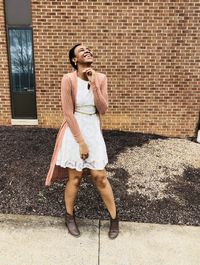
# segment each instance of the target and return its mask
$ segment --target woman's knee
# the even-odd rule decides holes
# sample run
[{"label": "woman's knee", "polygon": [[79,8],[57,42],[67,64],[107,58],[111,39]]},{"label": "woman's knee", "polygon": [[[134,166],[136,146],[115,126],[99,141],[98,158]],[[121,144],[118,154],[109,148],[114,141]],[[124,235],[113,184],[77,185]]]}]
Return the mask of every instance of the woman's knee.
[{"label": "woman's knee", "polygon": [[74,178],[72,180],[73,184],[78,187],[78,185],[79,187],[82,180],[82,176],[74,176]]},{"label": "woman's knee", "polygon": [[104,171],[95,171],[91,172],[92,179],[94,183],[95,183],[97,187],[101,188],[105,188],[107,184],[107,173],[104,169]]},{"label": "woman's knee", "polygon": [[82,177],[82,172],[76,171],[72,171],[70,172],[69,170],[69,181],[75,186],[79,186],[81,182],[83,175]]}]

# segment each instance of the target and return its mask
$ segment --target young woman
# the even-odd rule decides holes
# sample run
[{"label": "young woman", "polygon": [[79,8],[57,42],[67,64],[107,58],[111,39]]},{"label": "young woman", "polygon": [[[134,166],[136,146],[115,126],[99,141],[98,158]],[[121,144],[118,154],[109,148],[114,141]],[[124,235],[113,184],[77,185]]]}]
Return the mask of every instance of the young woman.
[{"label": "young woman", "polygon": [[108,234],[111,239],[116,238],[119,232],[119,220],[114,199],[112,188],[107,177],[107,172],[105,167],[108,162],[107,152],[101,128],[101,120],[100,115],[104,115],[108,108],[107,79],[105,74],[95,71],[91,66],[93,62],[93,55],[90,49],[82,44],[77,44],[69,50],[69,60],[75,71],[64,75],[61,84],[61,95],[62,107],[64,115],[64,120],[58,133],[49,171],[46,180],[45,185],[49,185],[54,180],[63,177],[67,172],[68,178],[64,194],[66,210],[65,218],[65,222],[69,232],[76,237],[81,236],[75,219],[74,204],[83,175],[83,169],[87,168],[90,172],[92,179],[96,186],[107,208],[110,215],[110,226]]}]

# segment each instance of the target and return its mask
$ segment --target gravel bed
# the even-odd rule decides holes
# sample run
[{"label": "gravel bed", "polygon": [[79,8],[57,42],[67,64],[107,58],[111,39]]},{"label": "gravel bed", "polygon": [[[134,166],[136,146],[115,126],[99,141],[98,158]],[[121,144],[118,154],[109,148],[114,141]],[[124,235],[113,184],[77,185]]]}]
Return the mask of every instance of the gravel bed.
[{"label": "gravel bed", "polygon": [[[108,153],[109,163],[106,167],[109,179],[112,186],[119,214],[121,220],[140,222],[200,225],[200,144],[194,142],[194,139],[169,138],[157,135],[111,130],[103,131]],[[65,209],[64,200],[64,191],[66,180],[58,181],[47,188],[44,184],[54,146],[55,140],[58,130],[28,126],[0,126],[0,165],[1,169],[0,176],[0,213],[32,214],[39,215],[64,216]],[[97,218],[108,219],[109,215],[96,188],[91,181],[91,177],[88,173],[81,183],[75,206],[76,215],[81,218]]]}]

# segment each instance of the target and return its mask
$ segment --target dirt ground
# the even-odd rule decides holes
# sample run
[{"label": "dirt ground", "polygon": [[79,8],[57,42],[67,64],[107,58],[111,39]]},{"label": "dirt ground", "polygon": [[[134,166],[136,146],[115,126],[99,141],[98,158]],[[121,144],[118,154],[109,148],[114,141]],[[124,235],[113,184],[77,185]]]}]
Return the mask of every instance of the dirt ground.
[{"label": "dirt ground", "polygon": [[[120,219],[125,220],[139,222],[180,224],[193,225],[200,225],[200,145],[192,139],[169,138],[156,135],[118,131],[103,131],[104,138],[107,148],[109,163],[106,167],[109,179],[112,186]],[[64,191],[66,180],[54,182],[49,188],[44,185],[50,162],[58,130],[26,126],[0,126],[0,202],[0,213],[6,213],[63,216],[65,211],[64,198]],[[92,183],[90,175],[87,175],[81,183],[75,206],[75,214],[79,217],[108,219],[108,212],[96,188]]]}]

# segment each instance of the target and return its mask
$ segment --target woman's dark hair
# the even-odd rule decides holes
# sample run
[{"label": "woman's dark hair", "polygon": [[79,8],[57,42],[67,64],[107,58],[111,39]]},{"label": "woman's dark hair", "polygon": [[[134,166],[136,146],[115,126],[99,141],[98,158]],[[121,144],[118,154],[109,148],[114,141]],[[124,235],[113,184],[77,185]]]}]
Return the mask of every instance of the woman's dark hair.
[{"label": "woman's dark hair", "polygon": [[75,55],[74,51],[77,46],[82,45],[81,43],[74,45],[69,51],[69,58],[70,62],[74,69],[75,67],[76,71],[78,69],[73,60],[73,59],[75,56]]}]

